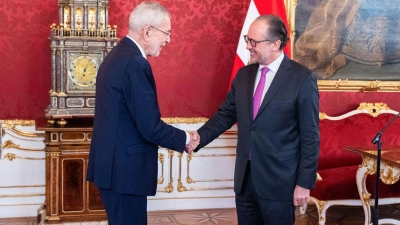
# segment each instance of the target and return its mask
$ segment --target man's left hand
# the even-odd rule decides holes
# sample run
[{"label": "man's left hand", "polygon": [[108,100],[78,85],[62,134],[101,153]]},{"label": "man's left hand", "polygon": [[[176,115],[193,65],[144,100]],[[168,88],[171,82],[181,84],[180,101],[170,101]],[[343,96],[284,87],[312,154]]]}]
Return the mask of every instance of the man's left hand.
[{"label": "man's left hand", "polygon": [[297,185],[296,186],[294,192],[294,196],[293,201],[295,206],[300,206],[304,204],[309,202],[310,200],[310,190],[308,189],[306,189]]}]

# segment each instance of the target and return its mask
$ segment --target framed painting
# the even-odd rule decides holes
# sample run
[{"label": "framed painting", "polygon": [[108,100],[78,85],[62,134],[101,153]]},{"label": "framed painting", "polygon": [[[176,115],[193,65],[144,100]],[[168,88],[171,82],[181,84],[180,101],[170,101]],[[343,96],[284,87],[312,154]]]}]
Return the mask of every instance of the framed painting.
[{"label": "framed painting", "polygon": [[293,59],[314,70],[318,77],[318,85],[320,90],[357,91],[400,91],[400,18],[398,14],[400,10],[400,4],[395,3],[394,0],[387,1],[373,0],[285,0],[286,7],[291,34],[292,53]]}]

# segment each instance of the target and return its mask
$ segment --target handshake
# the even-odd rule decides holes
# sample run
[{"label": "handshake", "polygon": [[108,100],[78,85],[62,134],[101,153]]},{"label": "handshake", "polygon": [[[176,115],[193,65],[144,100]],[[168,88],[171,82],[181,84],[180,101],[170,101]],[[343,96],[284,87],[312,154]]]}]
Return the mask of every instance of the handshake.
[{"label": "handshake", "polygon": [[200,137],[198,133],[196,132],[198,131],[190,131],[188,132],[190,135],[190,140],[188,144],[186,146],[185,151],[187,154],[191,154],[195,148],[199,145],[200,141]]}]

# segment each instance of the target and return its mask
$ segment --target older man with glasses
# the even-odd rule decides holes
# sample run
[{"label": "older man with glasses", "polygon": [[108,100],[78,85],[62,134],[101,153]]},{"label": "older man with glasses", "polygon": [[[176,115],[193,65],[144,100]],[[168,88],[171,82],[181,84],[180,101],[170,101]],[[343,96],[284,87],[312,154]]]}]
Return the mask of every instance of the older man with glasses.
[{"label": "older man with glasses", "polygon": [[190,151],[198,145],[198,137],[196,132],[189,133],[178,129],[166,124],[162,121],[157,99],[155,82],[151,67],[147,60],[148,56],[157,57],[165,45],[170,42],[170,32],[171,28],[170,13],[160,4],[146,1],[138,5],[132,12],[129,19],[129,28],[128,35],[106,56],[99,69],[96,82],[96,102],[93,131],[87,175],[87,180],[93,182],[99,189],[100,195],[105,208],[110,225],[126,225],[130,224],[141,225],[147,224],[147,196],[156,195],[158,164],[158,145],[181,153],[185,150]]}]

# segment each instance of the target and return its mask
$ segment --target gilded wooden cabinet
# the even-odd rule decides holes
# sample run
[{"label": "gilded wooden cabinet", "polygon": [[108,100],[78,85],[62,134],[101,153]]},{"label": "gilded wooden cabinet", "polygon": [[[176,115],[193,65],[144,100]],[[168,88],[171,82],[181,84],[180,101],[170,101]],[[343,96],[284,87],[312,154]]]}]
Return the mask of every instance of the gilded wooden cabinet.
[{"label": "gilded wooden cabinet", "polygon": [[96,78],[101,62],[118,42],[116,26],[111,27],[108,23],[109,0],[58,0],[59,23],[51,25],[50,41],[51,57],[51,77],[50,104],[45,110],[45,118],[38,120],[36,124],[37,130],[45,132],[46,174],[46,180],[45,223],[62,223],[68,221],[87,221],[100,219],[104,220],[106,216],[97,190],[92,183],[86,182],[86,173],[92,130],[95,102]]},{"label": "gilded wooden cabinet", "polygon": [[48,126],[45,118],[36,121],[37,130],[45,131],[46,175],[46,187],[45,216],[44,220],[46,224],[76,221],[83,221],[106,220],[105,212],[97,189],[93,184],[86,181],[86,173],[92,133],[93,118],[77,118],[69,120],[65,127]]}]

